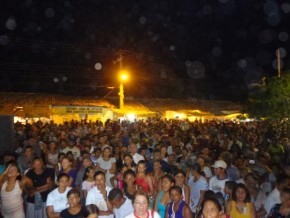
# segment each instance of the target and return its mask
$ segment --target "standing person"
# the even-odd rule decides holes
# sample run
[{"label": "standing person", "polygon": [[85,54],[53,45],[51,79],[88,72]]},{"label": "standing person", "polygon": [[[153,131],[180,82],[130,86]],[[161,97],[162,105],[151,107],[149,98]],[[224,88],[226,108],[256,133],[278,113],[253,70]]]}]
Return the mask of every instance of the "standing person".
[{"label": "standing person", "polygon": [[131,154],[127,153],[126,154],[125,153],[123,157],[124,163],[124,165],[128,167],[127,168],[132,170],[135,171],[136,171],[136,165],[133,158]]},{"label": "standing person", "polygon": [[27,172],[26,176],[30,179],[34,189],[31,194],[27,196],[27,202],[26,217],[42,218],[46,218],[47,217],[45,204],[46,204],[47,197],[53,185],[53,179],[50,172],[46,169],[44,167],[43,160],[40,158],[34,158],[32,165],[33,168],[29,171]]},{"label": "standing person", "polygon": [[159,214],[161,218],[163,218],[165,217],[166,209],[167,204],[171,201],[169,194],[169,191],[171,187],[175,185],[175,179],[171,175],[165,174],[167,175],[162,176],[161,181],[161,185],[162,189],[157,195],[155,200],[155,204],[154,208]]},{"label": "standing person", "polygon": [[73,159],[66,156],[61,160],[61,166],[60,173],[64,173],[68,175],[69,175],[70,179],[69,177],[69,186],[73,188],[75,187],[76,173],[77,172],[73,169],[72,165],[73,163]]},{"label": "standing person", "polygon": [[224,190],[225,196],[224,195],[226,205],[229,201],[231,201],[232,200],[233,192],[237,184],[236,182],[232,181],[226,181]]},{"label": "standing person", "polygon": [[84,175],[81,189],[83,193],[83,195],[82,195],[84,199],[86,199],[88,191],[95,186],[94,176],[95,172],[95,168],[91,166],[90,166],[86,168]]},{"label": "standing person", "polygon": [[160,191],[162,190],[161,183],[161,179],[164,174],[165,174],[163,170],[162,169],[161,161],[159,160],[154,160],[153,165],[152,179],[153,187],[154,191],[155,189],[155,194],[153,195],[155,195]]},{"label": "standing person", "polygon": [[283,174],[279,174],[277,177],[275,187],[268,195],[265,202],[265,209],[267,213],[268,216],[271,209],[275,204],[281,204],[280,193],[283,189],[283,188],[287,187],[288,183],[288,178],[287,176]]},{"label": "standing person", "polygon": [[201,209],[198,215],[197,214],[197,218],[229,218],[230,216],[224,214],[222,205],[221,204],[217,198],[213,197],[208,197],[210,198],[205,198],[201,205]]},{"label": "standing person", "polygon": [[152,196],[154,195],[153,184],[151,175],[147,173],[146,161],[142,160],[138,162],[137,169],[136,179],[135,181],[139,188],[146,192],[150,195]]},{"label": "standing person", "polygon": [[277,204],[274,205],[270,211],[268,218],[286,218],[290,217],[290,188],[288,187],[283,189],[280,196],[281,200],[281,203]]},{"label": "standing person", "polygon": [[127,170],[124,174],[124,194],[128,199],[133,200],[133,197],[136,192],[137,192],[138,188],[135,182],[136,178],[136,173],[132,170]]},{"label": "standing person", "polygon": [[[6,164],[6,169],[4,173],[0,175],[1,200],[2,202],[1,208],[1,212],[4,218],[25,218],[22,195],[23,189],[28,181],[25,177],[20,180],[21,178],[21,174],[16,162],[14,161],[8,161]],[[2,183],[5,178],[7,180],[3,183]]]},{"label": "standing person", "polygon": [[124,196],[121,189],[117,188],[113,188],[109,193],[108,197],[109,201],[113,208],[113,213],[114,211],[115,218],[123,218],[127,215],[131,213],[134,209],[132,205],[132,201]]},{"label": "standing person", "polygon": [[182,193],[182,188],[179,186],[172,186],[169,191],[171,201],[168,205],[167,203],[165,218],[185,218],[189,217],[188,218],[192,217],[192,213],[190,209],[186,203],[183,199]]},{"label": "standing person", "polygon": [[48,144],[48,150],[45,155],[46,161],[46,167],[49,168],[53,168],[53,169],[57,166],[58,160],[58,150],[56,142],[52,141]]},{"label": "standing person", "polygon": [[225,182],[230,180],[227,177],[226,172],[227,164],[222,160],[217,160],[213,166],[214,170],[214,172],[215,176],[211,177],[209,181],[209,190],[211,190],[215,192],[215,193],[220,192],[224,195],[224,192]]},{"label": "standing person", "polygon": [[91,188],[88,192],[86,200],[86,205],[93,204],[94,204],[98,207],[100,211],[99,216],[101,218],[113,218],[114,216],[112,212],[112,207],[109,201],[108,200],[108,194],[111,190],[112,188],[106,185],[106,177],[105,173],[101,171],[97,171],[94,175],[95,185],[95,187]]},{"label": "standing person", "polygon": [[71,152],[72,152],[74,159],[75,160],[77,160],[80,156],[81,155],[80,150],[77,146],[76,143],[76,136],[72,135],[69,135],[68,138],[68,146],[61,151],[66,154],[70,151]]},{"label": "standing person", "polygon": [[201,175],[202,171],[202,170],[199,164],[195,163],[191,168],[191,173],[192,177],[189,178],[188,184],[190,188],[190,203],[189,205],[194,217],[197,213],[199,209],[204,197],[204,193],[208,188],[208,184],[206,178],[205,178]]},{"label": "standing person", "polygon": [[66,209],[61,211],[60,216],[62,218],[83,218],[84,210],[85,212],[84,206],[81,205],[80,192],[76,189],[71,189],[67,194],[68,206],[70,206]]},{"label": "standing person", "polygon": [[136,192],[133,198],[133,205],[134,211],[129,214],[130,215],[125,216],[125,218],[137,218],[135,217],[144,218],[161,218],[159,214],[153,210],[149,210],[148,208],[149,204],[149,197],[147,193],[141,190],[140,190]]},{"label": "standing person", "polygon": [[116,159],[113,157],[111,157],[111,148],[109,147],[105,147],[103,150],[103,155],[97,160],[97,164],[96,169],[101,171],[105,173],[106,175],[106,185],[112,187],[111,181],[110,180],[114,175],[116,171]]},{"label": "standing person", "polygon": [[196,162],[200,165],[200,166],[203,173],[206,179],[209,181],[209,179],[213,176],[212,173],[211,169],[207,166],[206,165],[206,158],[201,155],[199,156],[198,157]]},{"label": "standing person", "polygon": [[182,193],[183,199],[186,203],[187,204],[189,205],[190,201],[190,188],[185,182],[186,178],[186,174],[182,170],[178,170],[174,175],[176,183],[176,185],[181,187],[182,189]]},{"label": "standing person", "polygon": [[48,218],[59,218],[60,216],[60,212],[68,207],[67,194],[71,189],[72,188],[68,186],[69,182],[69,176],[66,174],[63,173],[58,175],[57,180],[58,187],[56,188],[48,194],[46,206],[47,208],[47,212]]},{"label": "standing person", "polygon": [[226,206],[226,212],[233,218],[256,218],[256,213],[254,205],[251,202],[250,194],[249,191],[245,185],[241,183],[238,183],[233,192],[232,201],[229,201]]},{"label": "standing person", "polygon": [[132,156],[135,163],[136,164],[140,163],[138,162],[145,159],[144,158],[144,157],[138,153],[137,152],[138,148],[137,145],[137,141],[132,139],[129,145],[129,150]]},{"label": "standing person", "polygon": [[25,174],[30,168],[33,161],[34,156],[33,151],[33,150],[32,146],[29,145],[25,147],[22,155],[20,155],[17,159],[17,163],[20,168],[21,172],[21,173]]}]

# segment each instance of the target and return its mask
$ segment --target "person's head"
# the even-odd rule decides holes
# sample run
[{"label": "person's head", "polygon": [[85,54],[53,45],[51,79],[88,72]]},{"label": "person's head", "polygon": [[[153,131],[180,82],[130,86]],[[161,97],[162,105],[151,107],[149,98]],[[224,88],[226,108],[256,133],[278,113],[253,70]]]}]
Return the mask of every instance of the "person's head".
[{"label": "person's head", "polygon": [[28,158],[32,157],[33,155],[33,149],[31,145],[29,145],[25,147],[24,150],[24,156]]},{"label": "person's head", "polygon": [[256,176],[252,173],[247,173],[244,177],[245,185],[246,183],[247,187],[252,188],[256,188],[257,182]]},{"label": "person's head", "polygon": [[283,189],[280,195],[281,202],[282,206],[289,209],[290,207],[290,188],[289,186],[284,188]]},{"label": "person's head", "polygon": [[94,152],[94,156],[97,158],[101,157],[102,153],[102,149],[100,148],[95,148]]},{"label": "person's head", "polygon": [[124,163],[125,165],[130,167],[131,166],[135,163],[134,162],[132,155],[127,153],[127,155],[126,153],[123,157]]},{"label": "person's head", "polygon": [[87,180],[88,178],[93,180],[94,179],[95,169],[93,166],[90,166],[86,168],[85,171],[83,178],[83,181]]},{"label": "person's head", "polygon": [[165,192],[169,191],[170,188],[175,185],[175,181],[174,177],[168,174],[165,174],[165,175],[161,177],[161,182],[162,190]]},{"label": "person's head", "polygon": [[174,178],[175,176],[176,185],[181,186],[183,186],[185,182],[186,176],[185,172],[182,170],[180,169],[175,173]]},{"label": "person's head", "polygon": [[123,165],[120,170],[120,173],[124,174],[128,169],[129,168],[125,165]]},{"label": "person's head", "polygon": [[108,199],[111,204],[113,208],[120,208],[123,204],[125,202],[125,198],[124,197],[121,189],[117,188],[114,188],[109,192]]},{"label": "person's head", "polygon": [[170,164],[174,164],[175,162],[175,155],[173,154],[169,154],[167,158],[168,163]]},{"label": "person's head", "polygon": [[204,157],[203,156],[199,156],[196,161],[200,166],[202,168],[205,166],[206,162]]},{"label": "person's head", "polygon": [[235,187],[233,191],[232,198],[234,201],[238,202],[242,202],[246,203],[251,201],[250,193],[248,189],[245,184],[241,183],[238,183]]},{"label": "person's head", "polygon": [[146,161],[144,160],[140,160],[137,165],[137,172],[140,173],[146,173],[147,167]]},{"label": "person's head", "polygon": [[68,201],[69,207],[71,207],[72,208],[80,205],[80,193],[77,189],[73,188],[75,189],[71,189],[67,194]]},{"label": "person's head", "polygon": [[98,207],[94,204],[88,204],[90,205],[86,205],[84,209],[83,216],[85,218],[98,218],[99,211]]},{"label": "person's head", "polygon": [[222,209],[222,205],[219,203],[218,199],[217,199],[213,197],[209,197],[204,200],[201,205],[201,210],[204,218],[219,218],[223,213]]},{"label": "person's head", "polygon": [[92,166],[92,162],[90,158],[89,157],[85,157],[84,159],[83,157],[82,163],[83,167],[88,168],[86,167]]},{"label": "person's head", "polygon": [[68,186],[69,184],[69,176],[67,174],[63,173],[59,174],[57,177],[57,181],[58,187],[65,190]]},{"label": "person's head", "polygon": [[157,171],[163,170],[162,169],[161,160],[157,159],[155,161],[154,159],[153,166],[154,172]]},{"label": "person's head", "polygon": [[137,148],[138,150],[137,145],[135,141],[131,141],[130,145],[129,146],[129,150],[132,155],[135,155],[133,154],[137,153]]},{"label": "person's head", "polygon": [[214,169],[214,174],[219,177],[220,176],[226,175],[225,174],[225,173],[227,166],[226,162],[222,160],[218,160],[214,162],[216,163],[212,166]]},{"label": "person's head", "polygon": [[171,198],[172,202],[176,203],[175,204],[180,202],[183,198],[182,189],[180,186],[172,186],[169,190],[170,200]]},{"label": "person's head", "polygon": [[72,166],[72,159],[67,156],[66,156],[62,158],[61,165],[62,169],[65,170],[70,169]]},{"label": "person's head", "polygon": [[135,212],[137,216],[143,216],[147,214],[149,202],[149,197],[147,193],[143,191],[139,190],[134,195],[132,201],[134,209],[134,213]]},{"label": "person's head", "polygon": [[202,170],[200,165],[197,163],[196,163],[192,165],[191,168],[191,172],[194,177],[198,177],[202,174]]},{"label": "person's head", "polygon": [[51,150],[51,152],[56,150],[57,149],[57,145],[56,142],[52,141],[50,143],[49,141],[48,148],[50,152]]},{"label": "person's head", "polygon": [[8,169],[7,173],[7,177],[10,178],[15,178],[16,180],[20,180],[21,178],[21,174],[20,169],[19,169],[16,161],[12,160],[11,160],[7,162],[6,161],[5,168]]},{"label": "person's head", "polygon": [[101,171],[98,171],[94,174],[94,178],[95,184],[98,190],[102,190],[105,189],[106,185],[106,177],[105,173]]},{"label": "person's head", "polygon": [[43,162],[43,160],[41,158],[37,157],[35,158],[34,158],[32,163],[32,167],[35,171],[42,170],[44,165]]},{"label": "person's head", "polygon": [[133,170],[130,169],[126,171],[125,172],[123,176],[124,182],[128,185],[130,186],[131,185],[135,184],[136,174]]},{"label": "person's head", "polygon": [[166,146],[162,146],[160,150],[161,154],[161,158],[166,158],[168,155],[167,151],[167,147]]},{"label": "person's head", "polygon": [[160,149],[155,148],[153,152],[153,159],[156,160],[160,160],[161,158],[161,153]]},{"label": "person's head", "polygon": [[103,157],[108,158],[112,157],[111,156],[111,152],[112,154],[111,149],[110,147],[105,147],[103,150]]},{"label": "person's head", "polygon": [[234,187],[238,184],[234,181],[227,181],[225,182],[224,193],[225,193],[231,196],[232,196],[233,190],[236,188]]}]

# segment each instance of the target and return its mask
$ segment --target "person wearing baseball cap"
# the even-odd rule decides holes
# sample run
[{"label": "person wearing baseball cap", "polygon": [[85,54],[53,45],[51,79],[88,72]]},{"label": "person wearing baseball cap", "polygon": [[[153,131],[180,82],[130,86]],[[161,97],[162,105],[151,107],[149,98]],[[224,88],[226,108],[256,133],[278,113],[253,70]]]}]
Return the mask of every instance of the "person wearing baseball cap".
[{"label": "person wearing baseball cap", "polygon": [[217,160],[212,166],[214,169],[214,176],[210,178],[209,183],[209,190],[211,190],[215,192],[215,193],[220,192],[224,195],[224,192],[225,182],[229,180],[226,173],[227,164],[226,163],[224,160]]}]

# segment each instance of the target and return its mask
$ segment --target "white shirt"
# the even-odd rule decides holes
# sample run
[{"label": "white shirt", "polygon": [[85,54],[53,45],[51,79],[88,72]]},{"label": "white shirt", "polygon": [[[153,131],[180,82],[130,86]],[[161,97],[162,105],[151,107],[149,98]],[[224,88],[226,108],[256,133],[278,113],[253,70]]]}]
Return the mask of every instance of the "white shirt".
[{"label": "white shirt", "polygon": [[141,160],[144,160],[144,157],[141,155],[137,153],[136,153],[132,156],[135,163],[135,164],[139,164],[137,163]]},{"label": "white shirt", "polygon": [[70,151],[71,151],[73,155],[75,160],[79,159],[77,158],[80,157],[80,149],[78,147],[74,146],[73,148],[67,147],[63,150],[63,154],[64,152],[65,154]]},{"label": "white shirt", "polygon": [[129,199],[127,197],[125,201],[121,207],[119,208],[114,208],[113,210],[115,217],[116,218],[123,218],[127,215],[133,212],[134,210],[132,203],[133,202]]},{"label": "white shirt", "polygon": [[224,195],[224,192],[225,182],[230,180],[228,178],[222,179],[218,179],[217,176],[214,176],[210,178],[209,183],[209,190],[211,190],[215,192],[215,193],[220,192]]},{"label": "white shirt", "polygon": [[[107,211],[108,209],[106,202],[103,197],[103,196],[99,190],[98,191],[97,187],[92,187],[88,192],[86,200],[86,205],[93,204],[95,204],[99,209],[99,210],[103,211]],[[112,214],[110,215],[97,216],[100,218],[114,218],[114,215]],[[107,186],[106,187],[107,194],[113,189]]]},{"label": "white shirt", "polygon": [[68,205],[67,194],[71,189],[71,187],[67,187],[67,188],[64,193],[59,193],[58,188],[56,188],[48,194],[47,200],[46,202],[46,206],[53,206],[53,208],[54,212],[58,213],[67,208],[68,208]]},{"label": "white shirt", "polygon": [[268,216],[271,209],[275,204],[277,204],[281,203],[280,196],[280,191],[276,188],[274,188],[267,197],[265,203],[265,209],[267,213],[267,217]]},{"label": "white shirt", "polygon": [[[125,218],[136,218],[134,214],[134,212],[131,212],[130,214],[124,217]],[[158,213],[154,211],[154,218],[161,218],[159,214]],[[148,210],[149,216],[148,218],[153,218],[151,214],[151,210]]]}]

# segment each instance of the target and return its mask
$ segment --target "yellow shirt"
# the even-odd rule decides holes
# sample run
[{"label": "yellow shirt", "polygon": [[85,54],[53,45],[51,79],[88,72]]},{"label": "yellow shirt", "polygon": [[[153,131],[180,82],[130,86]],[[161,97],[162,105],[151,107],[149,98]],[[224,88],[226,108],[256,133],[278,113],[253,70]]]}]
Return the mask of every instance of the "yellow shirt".
[{"label": "yellow shirt", "polygon": [[230,202],[232,203],[231,207],[230,216],[233,218],[251,218],[251,203],[246,203],[246,205],[243,209],[243,213],[241,213],[237,210],[236,206],[236,202],[234,201]]}]

